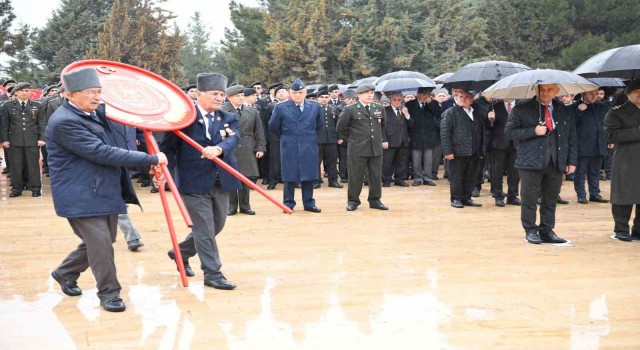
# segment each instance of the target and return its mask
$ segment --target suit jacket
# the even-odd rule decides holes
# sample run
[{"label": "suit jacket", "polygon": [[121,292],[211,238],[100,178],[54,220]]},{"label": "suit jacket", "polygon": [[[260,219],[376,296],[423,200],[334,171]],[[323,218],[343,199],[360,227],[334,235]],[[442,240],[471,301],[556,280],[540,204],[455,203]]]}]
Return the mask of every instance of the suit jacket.
[{"label": "suit jacket", "polygon": [[[256,156],[256,152],[266,152],[266,142],[263,129],[258,111],[252,107],[244,105],[241,108],[241,112],[238,117],[239,121],[240,141],[238,146],[233,152],[237,159],[240,172],[247,177],[258,177],[259,173]],[[222,110],[224,110],[237,115],[237,111],[229,101],[222,106]]]},{"label": "suit jacket", "polygon": [[0,109],[0,142],[10,141],[11,146],[24,147],[37,146],[37,141],[44,141],[45,137],[46,118],[46,114],[40,103],[27,99],[24,110],[19,102],[16,98],[15,100],[5,102]]},{"label": "suit jacket", "polygon": [[345,108],[339,119],[337,127],[339,139],[348,140],[347,155],[371,157],[376,156],[382,156],[383,152],[382,143],[387,142],[385,133],[383,131],[386,124],[386,114],[382,106],[374,103],[370,103],[370,109],[369,113],[360,102],[358,102]]},{"label": "suit jacket", "polygon": [[[242,188],[240,181],[213,161],[202,157],[202,153],[184,141],[173,132],[165,132],[160,147],[161,151],[165,153],[169,161],[169,166],[176,169],[176,185],[182,194],[205,194],[211,192],[217,177],[223,189],[227,191],[238,190]],[[212,146],[219,146],[223,151],[222,160],[234,169],[238,170],[238,164],[233,152],[240,142],[239,130],[238,126],[239,122],[235,114],[220,110],[215,113],[211,140],[207,137],[205,125],[207,118],[202,115],[199,108],[197,108],[197,118],[192,124],[180,130],[203,147]],[[226,134],[225,138],[222,137],[222,130]],[[228,133],[225,129],[230,129],[233,133]]]},{"label": "suit jacket", "polygon": [[390,148],[405,147],[409,147],[408,121],[400,111],[400,118],[397,117],[395,109],[391,106],[385,107],[386,118],[386,122],[384,132]]},{"label": "suit jacket", "polygon": [[508,113],[503,101],[499,101],[494,104],[495,120],[486,119],[486,134],[487,138],[486,142],[488,150],[506,150],[514,147],[513,141],[507,138],[504,133],[505,128],[508,117]]},{"label": "suit jacket", "polygon": [[335,108],[329,105],[325,107],[321,107],[322,113],[322,127],[318,134],[318,144],[336,144],[337,140],[337,131],[336,126],[337,120],[337,116],[335,113]]},{"label": "suit jacket", "polygon": [[439,104],[434,100],[420,108],[418,99],[407,102],[405,105],[409,111],[410,117],[408,124],[408,129],[410,137],[411,147],[414,149],[433,149],[437,147],[441,144],[440,136],[441,114],[441,110]]},{"label": "suit jacket", "polygon": [[606,141],[604,135],[604,123],[605,117],[609,109],[604,103],[595,102],[587,105],[586,111],[579,111],[578,106],[584,101],[577,101],[568,108],[573,110],[576,124],[577,142],[577,151],[578,157],[605,156],[608,154]]}]

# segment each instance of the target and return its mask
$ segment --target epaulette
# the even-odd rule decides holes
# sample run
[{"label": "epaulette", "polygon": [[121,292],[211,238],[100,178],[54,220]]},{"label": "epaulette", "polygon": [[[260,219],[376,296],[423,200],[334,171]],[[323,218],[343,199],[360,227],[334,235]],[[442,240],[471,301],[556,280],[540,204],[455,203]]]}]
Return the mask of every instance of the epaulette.
[{"label": "epaulette", "polygon": [[621,108],[622,106],[623,105],[618,105],[611,108],[613,110],[617,110]]}]

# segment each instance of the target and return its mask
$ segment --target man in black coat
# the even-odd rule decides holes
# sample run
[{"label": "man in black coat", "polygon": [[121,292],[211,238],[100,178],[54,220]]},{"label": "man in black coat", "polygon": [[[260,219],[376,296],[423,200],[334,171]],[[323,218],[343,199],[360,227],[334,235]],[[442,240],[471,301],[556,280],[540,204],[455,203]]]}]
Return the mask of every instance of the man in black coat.
[{"label": "man in black coat", "polygon": [[[515,106],[508,118],[504,136],[518,142],[515,167],[519,170],[521,181],[521,219],[527,241],[532,244],[549,243],[563,243],[567,241],[559,237],[554,233],[556,204],[563,180],[564,172],[571,175],[575,170],[577,158],[575,123],[573,113],[560,102],[553,98],[560,92],[559,84],[543,84],[537,86],[537,97]],[[540,206],[540,224],[536,226],[536,199],[542,190],[542,202]]]},{"label": "man in black coat", "polygon": [[409,118],[409,113],[407,108],[402,106],[403,98],[402,93],[398,92],[390,96],[391,105],[385,108],[387,122],[384,130],[389,146],[388,148],[383,150],[383,169],[382,173],[383,179],[383,187],[389,187],[392,181],[397,186],[408,187],[409,185],[403,180],[407,178],[406,173],[409,142],[408,125],[407,119]]},{"label": "man in black coat", "polygon": [[503,187],[503,175],[506,170],[507,174],[507,183],[508,187],[507,196],[507,204],[516,205],[520,205],[520,201],[517,197],[519,193],[518,188],[520,179],[518,171],[515,168],[516,149],[513,141],[506,138],[504,132],[508,116],[515,105],[513,98],[508,100],[499,101],[494,104],[494,110],[488,113],[486,123],[487,132],[486,134],[487,138],[486,142],[490,169],[491,194],[495,201],[496,206],[505,207]]},{"label": "man in black coat", "polygon": [[[330,103],[330,94],[328,90],[319,90],[317,94],[322,113],[322,128],[318,133],[317,137],[318,149],[318,163],[323,165],[324,172],[328,174],[329,187],[338,188],[344,188],[338,181],[337,161],[338,157],[337,140],[337,128],[336,130],[337,116],[334,108]],[[322,176],[320,176],[320,180],[315,183],[314,188],[321,188]]]},{"label": "man in black coat", "polygon": [[431,98],[431,88],[418,88],[417,99],[406,102],[405,105],[408,110],[410,117],[408,121],[408,129],[410,137],[413,177],[413,181],[412,186],[418,186],[423,183],[430,186],[435,186],[432,176],[433,159],[436,148],[440,145],[440,122],[441,110],[438,102]]}]

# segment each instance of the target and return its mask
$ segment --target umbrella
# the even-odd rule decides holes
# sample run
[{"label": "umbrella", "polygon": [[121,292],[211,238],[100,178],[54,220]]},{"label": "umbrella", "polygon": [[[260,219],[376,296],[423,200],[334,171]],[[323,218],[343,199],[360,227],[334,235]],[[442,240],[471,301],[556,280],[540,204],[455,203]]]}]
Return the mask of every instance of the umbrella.
[{"label": "umbrella", "polygon": [[613,77],[625,79],[640,79],[640,44],[616,48],[604,51],[595,55],[584,62],[572,72],[587,77]]},{"label": "umbrella", "polygon": [[534,97],[536,95],[535,86],[543,84],[552,84],[557,83],[560,87],[560,91],[558,95],[576,94],[597,89],[598,86],[585,78],[573,73],[558,70],[544,69],[526,71],[514,74],[504,78],[494,84],[485,90],[482,95],[488,98],[499,99],[511,98],[516,99],[525,99]]},{"label": "umbrella", "polygon": [[435,85],[432,79],[425,75],[419,72],[409,71],[397,71],[395,72],[387,73],[376,80],[373,84],[376,85],[386,80],[394,79],[399,78],[415,78],[422,79],[430,83]]},{"label": "umbrella", "polygon": [[314,92],[318,89],[317,88],[321,86],[323,84],[309,84],[311,85],[306,85],[305,90]]},{"label": "umbrella", "polygon": [[374,84],[374,82],[379,78],[375,76],[373,76],[371,77],[363,78],[355,81],[350,84],[348,88],[356,88],[361,85],[368,84]]},{"label": "umbrella", "polygon": [[412,91],[422,87],[434,88],[437,86],[432,82],[417,78],[397,78],[393,79],[386,80],[376,85],[375,91],[389,92],[390,91]]},{"label": "umbrella", "polygon": [[531,68],[522,64],[503,61],[483,61],[469,64],[461,68],[447,79],[443,85],[448,88],[462,89],[467,91],[478,90],[483,90],[505,77],[521,72],[530,70]]},{"label": "umbrella", "polygon": [[453,72],[446,72],[448,73],[444,73],[434,78],[434,82],[439,83],[444,83],[446,79],[450,77],[450,76],[454,74]]},{"label": "umbrella", "polygon": [[597,78],[586,78],[590,81],[601,87],[625,87],[626,85],[621,78],[611,78],[599,77]]}]

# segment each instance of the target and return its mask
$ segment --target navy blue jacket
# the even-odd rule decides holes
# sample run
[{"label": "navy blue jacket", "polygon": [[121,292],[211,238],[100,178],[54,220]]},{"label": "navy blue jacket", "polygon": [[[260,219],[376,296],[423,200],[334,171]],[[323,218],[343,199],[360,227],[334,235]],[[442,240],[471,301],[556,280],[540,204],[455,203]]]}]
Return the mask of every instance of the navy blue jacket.
[{"label": "navy blue jacket", "polygon": [[605,117],[608,111],[608,107],[604,104],[598,102],[587,104],[587,110],[581,111],[577,108],[584,101],[577,101],[569,107],[574,110],[577,138],[577,151],[578,157],[607,156],[607,145],[604,134],[604,123]]},{"label": "navy blue jacket", "polygon": [[124,167],[148,167],[158,163],[158,158],[142,152],[132,151],[120,148],[109,122],[103,117],[87,115],[72,105],[68,101],[64,101],[62,106],[56,110],[50,119],[46,128],[45,135],[51,181],[51,189],[55,208],[57,215],[68,218],[100,216],[126,213],[125,202],[139,204]]}]

